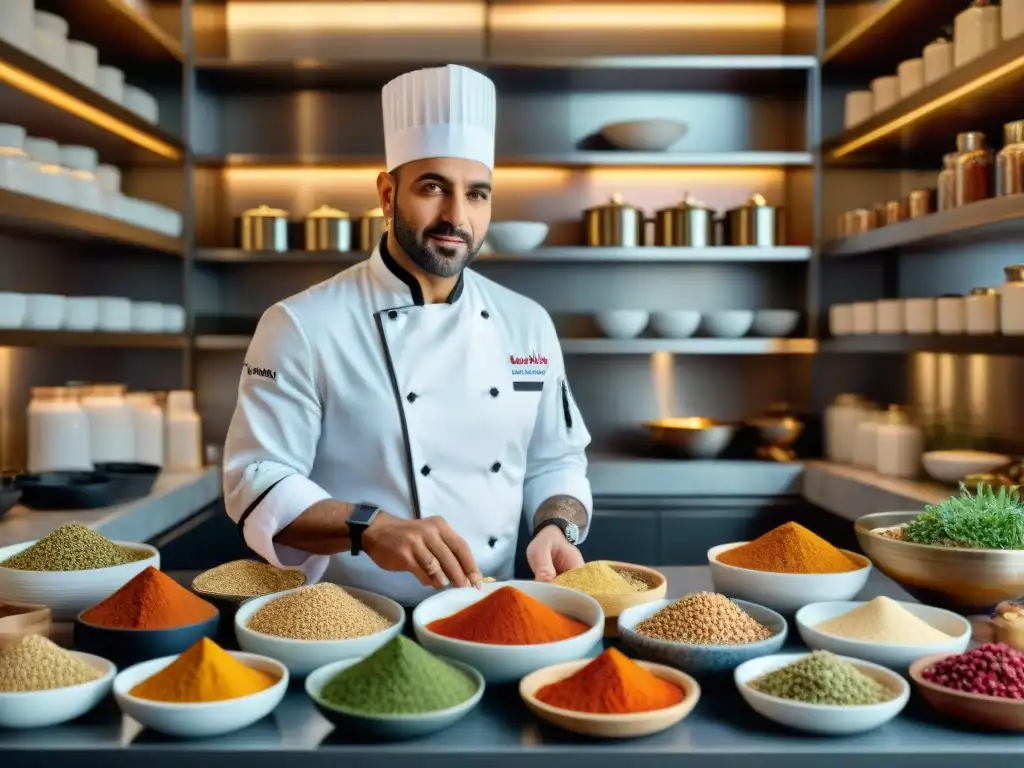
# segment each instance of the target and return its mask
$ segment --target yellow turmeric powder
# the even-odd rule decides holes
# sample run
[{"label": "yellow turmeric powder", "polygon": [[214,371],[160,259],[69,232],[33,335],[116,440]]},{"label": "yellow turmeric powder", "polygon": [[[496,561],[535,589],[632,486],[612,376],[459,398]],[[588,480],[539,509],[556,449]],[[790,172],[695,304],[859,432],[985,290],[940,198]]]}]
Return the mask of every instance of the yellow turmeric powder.
[{"label": "yellow turmeric powder", "polygon": [[273,676],[245,665],[208,638],[203,638],[192,646],[169,665],[159,672],[134,686],[129,693],[133,696],[144,699],[173,703],[196,703],[221,701],[252,695],[272,686],[278,682]]}]

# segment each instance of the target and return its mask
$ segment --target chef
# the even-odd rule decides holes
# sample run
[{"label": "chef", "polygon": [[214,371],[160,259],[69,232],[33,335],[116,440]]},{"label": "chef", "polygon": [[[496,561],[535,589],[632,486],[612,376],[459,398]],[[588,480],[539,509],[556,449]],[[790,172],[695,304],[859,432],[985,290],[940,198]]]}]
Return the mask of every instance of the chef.
[{"label": "chef", "polygon": [[584,563],[577,546],[586,536],[593,506],[585,450],[591,440],[569,388],[556,330],[544,308],[466,268],[484,241],[491,218],[496,96],[492,81],[472,69],[452,65],[407,73],[386,84],[382,94],[387,171],[379,174],[376,187],[389,228],[369,259],[269,308],[261,318],[242,367],[237,402],[225,445],[223,482],[227,509],[250,548],[274,565],[302,569],[308,576],[382,593],[411,606],[445,585],[480,586],[484,577],[511,579],[521,517],[533,535],[526,552],[536,578],[545,580]]}]

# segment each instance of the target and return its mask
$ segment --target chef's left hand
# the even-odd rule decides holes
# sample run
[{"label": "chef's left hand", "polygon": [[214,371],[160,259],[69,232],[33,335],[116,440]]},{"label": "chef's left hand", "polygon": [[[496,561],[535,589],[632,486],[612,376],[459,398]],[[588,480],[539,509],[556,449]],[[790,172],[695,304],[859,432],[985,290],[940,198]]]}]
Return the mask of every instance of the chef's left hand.
[{"label": "chef's left hand", "polygon": [[585,561],[579,549],[568,541],[563,533],[557,526],[549,525],[541,529],[529,544],[526,553],[529,564],[537,581],[550,581],[560,574],[584,565]]}]

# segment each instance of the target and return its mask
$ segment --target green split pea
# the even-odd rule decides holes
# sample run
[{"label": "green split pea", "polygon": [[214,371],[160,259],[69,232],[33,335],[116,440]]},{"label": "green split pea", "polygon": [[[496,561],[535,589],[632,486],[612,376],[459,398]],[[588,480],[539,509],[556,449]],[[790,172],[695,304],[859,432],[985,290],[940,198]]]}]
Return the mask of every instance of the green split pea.
[{"label": "green split pea", "polygon": [[896,694],[849,663],[826,651],[815,651],[805,658],[753,680],[749,684],[753,689],[774,697],[812,704],[849,706],[878,704],[894,698]]}]

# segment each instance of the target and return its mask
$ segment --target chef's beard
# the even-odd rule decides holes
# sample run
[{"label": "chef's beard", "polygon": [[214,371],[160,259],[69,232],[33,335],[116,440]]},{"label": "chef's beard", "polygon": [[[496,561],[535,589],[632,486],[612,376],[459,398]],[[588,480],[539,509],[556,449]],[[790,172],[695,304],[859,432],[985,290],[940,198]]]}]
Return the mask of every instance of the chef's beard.
[{"label": "chef's beard", "polygon": [[[396,202],[394,215],[393,228],[395,238],[402,249],[414,263],[428,274],[436,277],[445,278],[456,276],[474,259],[481,246],[474,244],[471,234],[443,222],[438,222],[425,229],[421,235],[402,217]],[[466,244],[465,250],[458,248],[446,248],[428,239],[431,235],[462,238]]]}]

